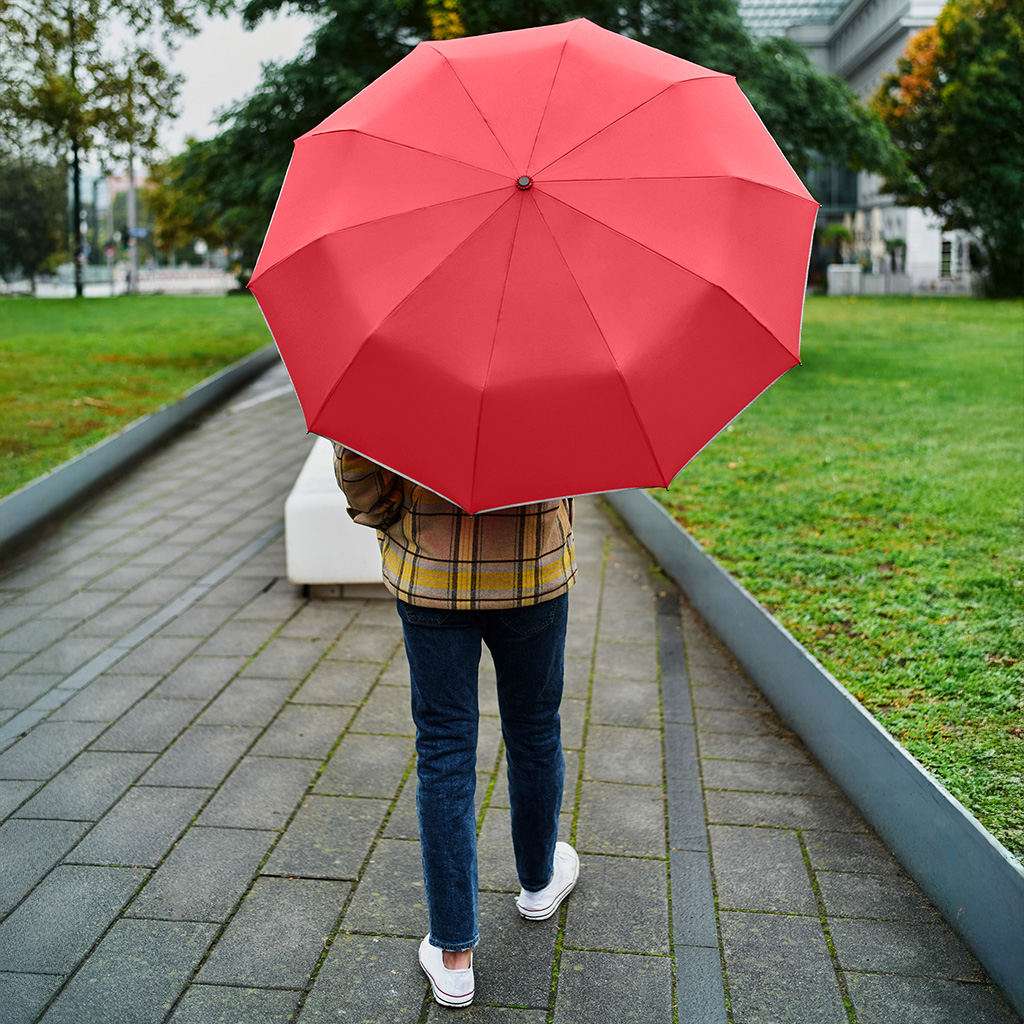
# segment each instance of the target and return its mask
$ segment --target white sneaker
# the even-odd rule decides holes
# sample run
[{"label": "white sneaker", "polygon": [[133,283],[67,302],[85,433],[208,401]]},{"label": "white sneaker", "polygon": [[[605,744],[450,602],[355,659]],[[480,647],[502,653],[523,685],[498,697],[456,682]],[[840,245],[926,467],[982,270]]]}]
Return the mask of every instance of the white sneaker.
[{"label": "white sneaker", "polygon": [[544,889],[534,892],[522,889],[515,903],[520,913],[524,918],[534,920],[545,920],[553,916],[564,899],[573,890],[578,878],[580,865],[577,853],[567,842],[556,842],[552,878]]},{"label": "white sneaker", "polygon": [[420,965],[430,981],[434,999],[440,1004],[452,1007],[467,1006],[473,1001],[475,990],[473,968],[458,970],[450,970],[444,966],[442,950],[430,943],[428,934],[420,943],[418,957]]}]

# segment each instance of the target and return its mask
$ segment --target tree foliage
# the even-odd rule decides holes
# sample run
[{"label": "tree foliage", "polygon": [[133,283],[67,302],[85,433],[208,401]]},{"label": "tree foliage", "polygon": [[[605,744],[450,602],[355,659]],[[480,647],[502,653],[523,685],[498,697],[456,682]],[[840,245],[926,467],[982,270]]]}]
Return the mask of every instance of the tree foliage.
[{"label": "tree foliage", "polygon": [[871,104],[888,126],[906,161],[905,173],[888,175],[885,188],[903,204],[927,208],[940,217],[946,230],[963,229],[974,232],[979,240],[975,253],[986,271],[992,294],[1022,294],[1024,285],[1024,0],[948,0],[935,25],[912,37],[894,72],[884,79]]},{"label": "tree foliage", "polygon": [[66,220],[66,186],[63,168],[52,164],[45,164],[11,155],[0,155],[0,277],[9,278],[34,275],[40,271],[51,257],[63,247]]},{"label": "tree foliage", "polygon": [[[589,0],[292,0],[291,5],[321,19],[302,54],[289,63],[267,67],[257,92],[223,117],[223,132],[209,141],[193,142],[178,161],[174,187],[183,189],[182,210],[189,208],[188,193],[202,193],[216,200],[207,207],[229,244],[241,249],[249,267],[254,262],[289,160],[294,139],[311,128],[408,53],[419,40],[485,33],[560,22],[579,16],[692,61],[735,75],[784,152],[798,169],[833,160],[877,171],[890,163],[895,153],[880,120],[863,108],[843,81],[819,73],[796,43],[780,39],[759,42],[749,38],[731,0],[656,0],[644,4]],[[284,6],[287,0],[249,0],[243,15],[251,25]]]}]

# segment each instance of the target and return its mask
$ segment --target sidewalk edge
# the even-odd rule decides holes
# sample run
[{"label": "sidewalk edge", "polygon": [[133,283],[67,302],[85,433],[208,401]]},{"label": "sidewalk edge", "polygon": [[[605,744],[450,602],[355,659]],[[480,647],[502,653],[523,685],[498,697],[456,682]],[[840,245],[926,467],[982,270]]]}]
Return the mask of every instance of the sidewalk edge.
[{"label": "sidewalk edge", "polygon": [[803,646],[696,542],[649,493],[637,490],[608,493],[604,497],[685,593],[701,616],[725,644],[782,717],[799,736],[974,953],[1017,1011],[1024,1014],[1024,977],[1019,968],[1024,959],[1024,869],[969,811],[897,743],[831,674]]},{"label": "sidewalk edge", "polygon": [[167,440],[185,426],[188,421],[224,399],[265,370],[279,357],[276,345],[270,344],[220,371],[191,388],[183,398],[135,421],[116,433],[0,500],[0,552],[4,555],[25,541],[47,522],[94,492],[144,454]]}]

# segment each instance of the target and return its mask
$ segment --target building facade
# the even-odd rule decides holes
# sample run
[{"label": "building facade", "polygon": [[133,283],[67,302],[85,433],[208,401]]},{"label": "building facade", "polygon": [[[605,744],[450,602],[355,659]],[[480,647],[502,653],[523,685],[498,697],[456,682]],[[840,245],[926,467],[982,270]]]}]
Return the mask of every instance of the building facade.
[{"label": "building facade", "polygon": [[[811,172],[807,185],[822,204],[821,223],[846,223],[855,237],[844,256],[848,263],[859,263],[868,275],[890,279],[863,282],[860,290],[969,293],[973,286],[969,257],[969,239],[965,232],[943,232],[938,218],[925,210],[897,206],[890,197],[881,193],[881,178],[839,167],[829,167]],[[801,44],[819,70],[842,77],[864,102],[870,99],[886,73],[894,69],[911,36],[935,22],[943,6],[943,0],[739,0],[739,12],[750,32],[759,37],[787,35]],[[819,267],[829,260],[830,252],[815,254]]]}]

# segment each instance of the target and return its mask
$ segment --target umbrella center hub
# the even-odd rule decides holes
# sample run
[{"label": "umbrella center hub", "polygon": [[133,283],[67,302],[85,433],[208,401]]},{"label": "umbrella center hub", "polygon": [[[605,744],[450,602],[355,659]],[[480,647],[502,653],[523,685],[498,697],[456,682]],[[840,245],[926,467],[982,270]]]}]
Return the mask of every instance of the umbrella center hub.
[{"label": "umbrella center hub", "polygon": [[516,185],[518,189],[524,191],[530,189],[533,183],[531,177],[524,175],[517,179]]}]

